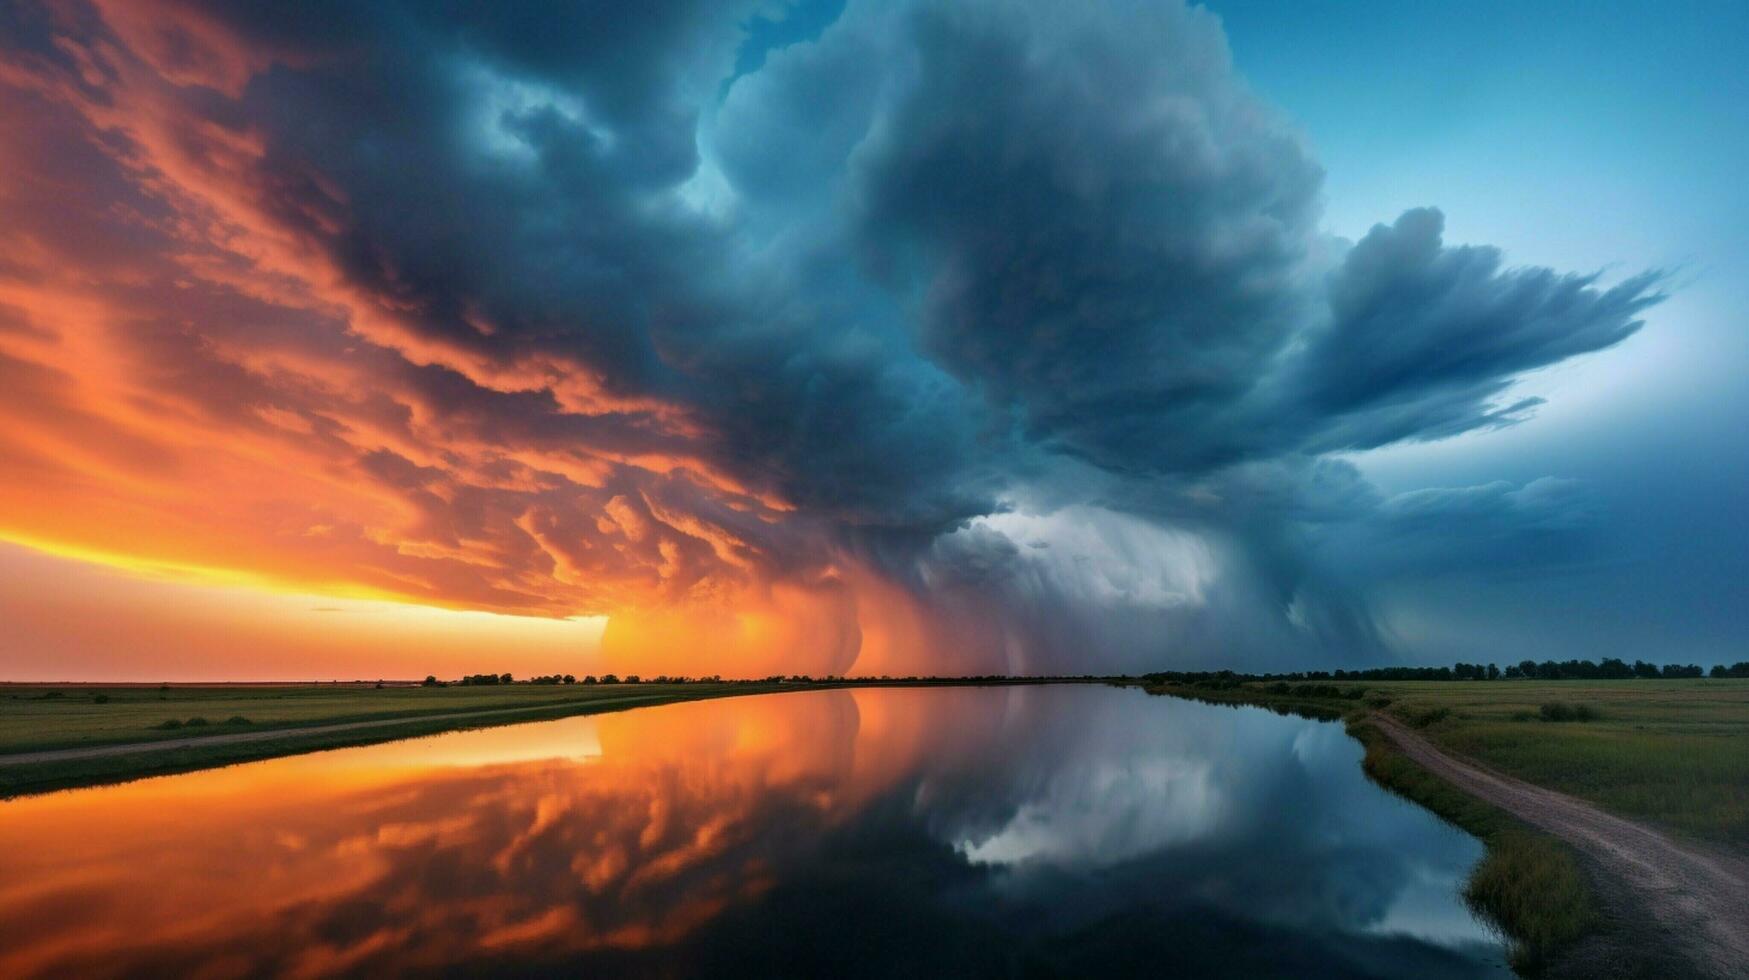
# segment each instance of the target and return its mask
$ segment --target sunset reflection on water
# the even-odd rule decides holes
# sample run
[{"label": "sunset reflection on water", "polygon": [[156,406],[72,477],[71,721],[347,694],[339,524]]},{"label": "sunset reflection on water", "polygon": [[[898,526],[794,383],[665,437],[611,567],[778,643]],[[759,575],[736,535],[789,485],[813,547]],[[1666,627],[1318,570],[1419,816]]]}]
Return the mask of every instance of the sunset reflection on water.
[{"label": "sunset reflection on water", "polygon": [[1489,972],[1499,957],[1490,937],[1456,900],[1458,883],[1480,852],[1475,843],[1363,782],[1353,746],[1335,726],[1159,699],[1113,688],[1069,687],[827,691],[713,700],[342,750],[0,803],[0,976],[147,974],[216,976],[601,968],[640,974],[843,971],[874,975],[918,969],[1073,971],[1095,962],[1120,969],[1101,924],[1145,916],[1158,934],[1188,924],[1223,935],[1255,931],[1303,962],[1416,964],[1458,976]]}]

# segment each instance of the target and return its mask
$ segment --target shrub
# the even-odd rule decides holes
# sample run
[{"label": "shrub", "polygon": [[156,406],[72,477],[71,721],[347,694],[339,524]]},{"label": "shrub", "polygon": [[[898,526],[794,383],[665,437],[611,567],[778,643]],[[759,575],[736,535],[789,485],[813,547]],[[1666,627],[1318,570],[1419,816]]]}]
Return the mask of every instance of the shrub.
[{"label": "shrub", "polygon": [[152,727],[165,730],[173,730],[183,727],[183,722],[179,719],[172,718],[162,722]]},{"label": "shrub", "polygon": [[208,720],[200,716],[196,716],[188,719],[184,724],[188,727],[200,727],[209,725]]},{"label": "shrub", "polygon": [[92,699],[93,703],[98,704],[107,704],[110,700],[110,696],[106,694],[95,694]]},{"label": "shrub", "polygon": [[244,716],[238,715],[234,715],[225,720],[224,724],[228,726],[235,726],[252,724],[251,720]]},{"label": "shrub", "polygon": [[1594,708],[1584,704],[1571,704],[1560,702],[1550,702],[1540,705],[1539,712],[1542,720],[1548,722],[1588,722],[1596,719],[1598,715]]},{"label": "shrub", "polygon": [[1444,720],[1450,716],[1450,709],[1443,707],[1437,707],[1412,713],[1407,719],[1408,723],[1414,728],[1425,728]]}]

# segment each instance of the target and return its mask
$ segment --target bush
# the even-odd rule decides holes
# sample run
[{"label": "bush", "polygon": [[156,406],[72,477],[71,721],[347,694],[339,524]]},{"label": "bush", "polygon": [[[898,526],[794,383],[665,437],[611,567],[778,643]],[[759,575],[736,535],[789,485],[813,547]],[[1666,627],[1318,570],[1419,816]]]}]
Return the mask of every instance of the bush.
[{"label": "bush", "polygon": [[1443,707],[1425,709],[1411,714],[1406,720],[1413,728],[1425,728],[1444,720],[1450,716],[1450,709]]},{"label": "bush", "polygon": [[188,727],[203,727],[209,724],[208,720],[200,716],[196,716],[188,719],[184,724]]},{"label": "bush", "polygon": [[98,704],[107,704],[110,700],[110,696],[106,694],[95,694],[92,699],[93,703]]},{"label": "bush", "polygon": [[1587,704],[1570,704],[1562,702],[1550,702],[1540,705],[1539,712],[1542,720],[1548,722],[1586,722],[1595,720],[1597,712]]},{"label": "bush", "polygon": [[233,715],[223,723],[228,726],[236,726],[252,724],[251,720],[244,716],[238,715]]},{"label": "bush", "polygon": [[183,727],[183,722],[179,719],[172,718],[162,722],[153,727],[164,730],[173,730]]}]

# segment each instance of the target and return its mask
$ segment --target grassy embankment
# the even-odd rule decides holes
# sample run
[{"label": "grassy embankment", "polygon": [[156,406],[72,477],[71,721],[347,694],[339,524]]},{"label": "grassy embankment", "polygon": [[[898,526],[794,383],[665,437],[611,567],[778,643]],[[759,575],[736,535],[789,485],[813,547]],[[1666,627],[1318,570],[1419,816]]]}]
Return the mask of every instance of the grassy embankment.
[{"label": "grassy embankment", "polygon": [[[171,686],[0,685],[0,795],[92,784],[149,775],[190,770],[295,753],[425,735],[462,728],[504,724],[737,694],[766,693],[788,685],[761,683],[452,686],[435,687],[326,684]],[[142,753],[19,765],[6,763],[5,756],[45,751],[139,745],[241,733],[272,732],[269,740],[179,746]],[[307,731],[357,722],[390,722],[379,726],[339,731]]]},{"label": "grassy embankment", "polygon": [[1749,851],[1749,680],[1696,680],[1578,681],[1378,681],[1164,685],[1150,690],[1222,703],[1243,703],[1342,718],[1366,750],[1363,767],[1379,783],[1425,806],[1483,840],[1488,852],[1467,883],[1466,898],[1515,940],[1514,966],[1531,972],[1557,958],[1563,948],[1606,925],[1575,854],[1560,841],[1432,776],[1405,756],[1366,718],[1370,710],[1388,711],[1446,752],[1476,760],[1494,770],[1592,802],[1613,813],[1665,828],[1677,836]]}]

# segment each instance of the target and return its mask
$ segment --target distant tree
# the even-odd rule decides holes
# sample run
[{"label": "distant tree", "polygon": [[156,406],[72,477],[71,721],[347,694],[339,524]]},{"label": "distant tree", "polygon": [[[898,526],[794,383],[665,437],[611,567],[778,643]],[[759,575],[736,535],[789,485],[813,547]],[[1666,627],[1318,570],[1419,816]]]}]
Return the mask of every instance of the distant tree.
[{"label": "distant tree", "polygon": [[633,684],[641,683],[640,676],[635,674],[628,674],[624,679],[624,683]]},{"label": "distant tree", "polygon": [[422,682],[422,686],[429,687],[433,687],[438,686],[439,683],[435,675],[428,675]]},{"label": "distant tree", "polygon": [[1638,660],[1636,660],[1632,668],[1635,677],[1642,678],[1656,678],[1660,676],[1659,668],[1655,665]]},{"label": "distant tree", "polygon": [[501,674],[499,678],[501,683],[505,684],[509,684],[513,683],[513,677],[511,673],[506,672],[506,673]]},{"label": "distant tree", "polygon": [[602,675],[601,682],[603,684],[617,684],[621,682],[617,675],[610,673]]},{"label": "distant tree", "polygon": [[1491,663],[1487,665],[1487,680],[1498,680],[1501,676],[1500,668],[1495,664]]},{"label": "distant tree", "polygon": [[1713,678],[1724,678],[1728,676],[1727,668],[1721,664],[1716,664],[1710,669],[1709,676]]},{"label": "distant tree", "polygon": [[563,675],[563,684],[572,685],[576,683],[576,678],[573,674],[568,674]]},{"label": "distant tree", "polygon": [[599,683],[599,679],[595,675],[591,674],[584,677],[582,683],[589,685],[594,685]]}]

